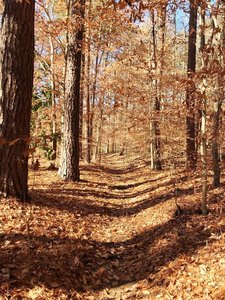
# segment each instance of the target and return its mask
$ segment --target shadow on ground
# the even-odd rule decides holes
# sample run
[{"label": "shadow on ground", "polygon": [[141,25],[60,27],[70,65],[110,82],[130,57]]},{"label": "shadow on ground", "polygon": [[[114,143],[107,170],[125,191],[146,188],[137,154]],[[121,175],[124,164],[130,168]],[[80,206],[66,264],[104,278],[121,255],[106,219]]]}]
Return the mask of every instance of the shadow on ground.
[{"label": "shadow on ground", "polygon": [[[9,283],[9,287],[18,288],[22,288],[31,287],[37,285],[44,285],[50,288],[59,286],[67,290],[87,291],[98,290],[120,286],[126,283],[131,283],[143,279],[150,279],[150,275],[156,274],[162,266],[182,255],[191,255],[200,248],[205,246],[211,233],[198,223],[193,224],[190,216],[185,215],[180,219],[176,219],[170,220],[166,223],[143,232],[132,238],[123,242],[115,243],[104,243],[92,240],[76,240],[65,237],[55,236],[48,237],[44,236],[28,236],[25,234],[0,234],[0,245],[8,244],[0,254],[1,268],[4,272],[0,273],[1,283]],[[158,240],[168,241],[159,247]],[[167,278],[161,278],[161,285]],[[17,246],[11,247],[12,244]]]},{"label": "shadow on ground", "polygon": [[[122,242],[102,242],[88,238],[78,239],[69,238],[65,232],[49,236],[40,235],[28,234],[25,227],[23,233],[18,234],[0,233],[0,280],[2,285],[7,284],[9,289],[14,288],[23,289],[41,285],[51,288],[61,287],[69,292],[73,290],[80,291],[99,291],[105,288],[119,287],[124,284],[131,283],[144,279],[166,286],[167,278],[157,277],[161,268],[181,255],[191,255],[201,248],[212,242],[209,238],[211,234],[210,230],[202,225],[210,216],[205,217],[184,214],[178,218],[173,218],[164,223],[142,232]],[[107,204],[107,199],[114,198],[114,194],[104,191],[97,192],[95,188],[80,190],[77,183],[77,190],[67,189],[61,191],[57,185],[51,191],[45,190],[37,190],[32,192],[32,201],[31,205],[52,208],[85,216],[92,214],[114,217],[131,216],[143,210],[172,199],[174,196],[172,188],[168,192],[169,181],[164,182],[167,191],[157,196],[149,197],[148,193],[157,186],[139,192],[144,195],[144,200],[126,207],[124,205]],[[187,188],[179,191],[180,196],[193,194],[193,188]],[[123,190],[118,189],[117,183],[114,188],[118,190],[117,197],[123,201]],[[134,184],[130,187],[126,186],[126,189],[140,186]],[[128,197],[135,197],[136,193],[130,193]],[[107,169],[106,172],[114,174],[112,170]],[[93,197],[98,197],[100,201],[93,199]],[[150,180],[154,185],[157,181]],[[133,166],[129,172],[134,171]],[[220,231],[225,230],[221,226]]]},{"label": "shadow on ground", "polygon": [[[94,179],[92,182],[89,178],[90,172],[88,177],[84,177],[80,183],[76,183],[73,187],[67,187],[66,183],[62,186],[62,182],[51,184],[47,190],[39,189],[33,190],[31,194],[33,204],[69,212],[72,213],[76,212],[83,216],[91,214],[99,214],[103,216],[117,217],[121,217],[125,215],[130,216],[135,215],[144,210],[173,199],[176,191],[177,198],[187,195],[192,195],[194,191],[193,187],[188,187],[176,189],[173,178],[168,178],[168,174],[157,175],[155,178],[150,178],[151,174],[147,173],[150,179],[146,180],[146,174],[141,179],[140,174],[135,175],[137,169],[132,167],[129,174],[133,174],[136,180],[126,184],[127,180],[125,177],[125,182],[122,184],[113,184],[111,177],[107,179],[107,170],[104,178],[108,185],[104,183],[100,184]],[[91,170],[99,173],[101,169],[108,170],[108,168],[99,166],[96,170],[93,166],[83,167],[83,169]],[[181,173],[179,176],[179,181],[183,182],[187,180],[187,175]],[[135,203],[132,203],[132,199],[135,199]],[[130,168],[126,168],[121,171],[127,170]]]},{"label": "shadow on ground", "polygon": [[[97,214],[104,216],[121,217],[125,215],[130,216],[135,215],[144,210],[155,206],[159,204],[170,200],[174,198],[174,190],[162,194],[162,193],[158,196],[152,197],[147,195],[145,199],[138,202],[138,204],[127,204],[125,199],[130,199],[130,197],[125,198],[118,196],[115,198],[121,200],[125,203],[123,204],[114,204],[105,202],[108,199],[113,199],[114,197],[107,193],[98,192],[90,190],[83,191],[75,190],[67,190],[65,191],[55,190],[51,192],[47,192],[40,190],[32,193],[33,200],[33,204],[37,205],[74,213],[76,212],[82,216]],[[193,188],[189,187],[191,188],[186,188],[179,192],[179,197],[193,194]],[[98,201],[93,200],[93,197],[98,197],[104,199],[104,202]],[[150,188],[145,192],[147,193],[155,189]],[[175,209],[175,202],[174,207]]]}]

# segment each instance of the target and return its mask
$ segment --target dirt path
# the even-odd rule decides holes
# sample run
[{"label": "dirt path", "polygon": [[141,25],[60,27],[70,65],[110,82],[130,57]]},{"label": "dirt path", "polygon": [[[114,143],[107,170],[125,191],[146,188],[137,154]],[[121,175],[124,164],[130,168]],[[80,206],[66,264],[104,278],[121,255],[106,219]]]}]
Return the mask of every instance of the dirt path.
[{"label": "dirt path", "polygon": [[[225,224],[223,214],[219,214],[217,205],[209,216],[205,217],[191,213],[199,194],[192,189],[198,185],[197,179],[187,181],[186,175],[182,173],[176,175],[165,172],[158,173],[150,171],[144,162],[130,162],[126,164],[109,156],[103,165],[81,166],[81,183],[72,183],[62,182],[57,176],[56,172],[39,171],[30,175],[32,202],[28,205],[18,203],[13,199],[0,203],[0,220],[1,224],[0,241],[1,248],[0,295],[20,296],[24,299],[156,299],[211,299],[209,294],[220,289],[220,277],[225,268],[225,263],[209,272],[206,265],[213,243],[219,241],[211,236],[222,238]],[[179,203],[190,212],[177,218],[173,216],[175,211],[174,192],[176,186]],[[222,245],[218,243],[217,253],[220,254],[214,260],[218,263],[221,258]],[[204,287],[198,292],[200,277]],[[218,190],[217,201],[221,199],[222,192]],[[216,286],[209,292],[210,283]],[[174,188],[174,177],[178,180]],[[201,260],[198,252],[202,251]],[[203,269],[199,271],[199,264]]]}]

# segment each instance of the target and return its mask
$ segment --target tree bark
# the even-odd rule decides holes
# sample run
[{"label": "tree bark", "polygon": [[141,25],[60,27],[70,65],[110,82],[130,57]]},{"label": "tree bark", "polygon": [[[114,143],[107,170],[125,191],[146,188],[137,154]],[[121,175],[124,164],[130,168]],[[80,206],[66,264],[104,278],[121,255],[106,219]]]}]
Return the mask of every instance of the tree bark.
[{"label": "tree bark", "polygon": [[[79,133],[80,137],[79,138],[79,143],[80,157],[82,160],[83,156],[83,125],[84,117],[83,119],[84,109],[84,95],[85,87],[84,89],[85,73],[85,62],[86,60],[85,55],[85,50],[83,45],[82,51],[81,74],[81,79],[80,96],[80,118]],[[84,37],[83,38],[84,40]]]},{"label": "tree bark", "polygon": [[196,69],[196,41],[197,33],[196,35],[197,29],[197,5],[196,0],[190,0],[190,6],[189,29],[188,53],[187,74],[188,72],[188,83],[186,95],[186,147],[187,165],[187,169],[193,170],[196,169],[197,157],[196,147],[195,140],[196,136],[195,121],[195,84],[193,79]]},{"label": "tree bark", "polygon": [[55,72],[54,68],[55,62],[54,48],[53,39],[50,33],[49,37],[50,51],[51,70],[51,95],[52,109],[52,113],[51,117],[52,121],[52,153],[51,160],[56,160],[57,150],[57,146],[56,127],[56,109],[55,90]]},{"label": "tree bark", "polygon": [[0,50],[0,63],[1,67],[0,78],[0,139],[5,142],[0,143],[0,193],[5,197],[12,193],[25,202],[28,198],[28,163],[30,128],[31,107],[33,84],[34,60],[34,0],[20,1],[13,0],[9,1],[3,0],[4,8],[2,19],[1,35]]},{"label": "tree bark", "polygon": [[60,173],[61,177],[67,180],[76,181],[80,179],[79,160],[79,144],[80,106],[80,86],[81,72],[82,50],[82,45],[84,28],[83,24],[85,5],[85,0],[79,0],[79,6],[76,0],[72,0],[70,8],[71,27],[68,33],[68,41],[66,62],[67,70],[66,72],[65,87],[64,118],[61,160]]},{"label": "tree bark", "polygon": [[[52,145],[52,153],[50,159],[52,160],[56,160],[57,150],[57,146],[56,125],[56,97],[55,92],[56,88],[55,67],[55,48],[52,33],[50,32],[49,35],[50,56],[50,75],[51,95],[51,102],[52,108],[51,119],[52,125],[51,123]],[[49,21],[50,30],[51,31],[52,22],[54,15],[53,10],[54,12],[54,9],[55,1],[53,1],[48,3],[48,7],[45,10],[47,14]]]},{"label": "tree bark", "polygon": [[89,21],[90,23],[91,5],[91,0],[89,0],[88,14],[87,31],[87,66],[86,70],[87,74],[87,83],[86,81],[87,89],[87,102],[86,100],[87,114],[86,132],[87,138],[87,144],[86,159],[87,163],[90,163],[91,162],[92,140],[92,130],[91,125],[92,127],[91,121],[92,123],[91,116],[91,99],[90,80],[91,58],[91,51],[90,32],[90,26]]},{"label": "tree bark", "polygon": [[96,132],[96,144],[94,156],[94,160],[98,160],[100,163],[101,159],[101,148],[102,134],[103,118],[103,103],[102,99],[99,106],[100,110],[99,123]]},{"label": "tree bark", "polygon": [[[202,214],[205,215],[208,213],[207,204],[207,200],[208,180],[207,159],[207,140],[206,133],[207,111],[207,102],[206,93],[207,83],[205,74],[203,72],[201,94],[202,94],[201,109],[201,146],[200,150],[201,152],[202,186],[202,193],[201,206]],[[206,25],[205,18],[205,8],[201,7],[201,15],[200,19],[201,23],[201,29],[200,27],[201,32],[200,41],[200,50],[202,58],[202,68],[206,67],[205,66],[204,60],[205,40],[205,29]]]},{"label": "tree bark", "polygon": [[[220,180],[221,174],[219,158],[219,139],[221,120],[222,106],[224,99],[224,85],[225,83],[224,76],[220,75],[218,78],[219,92],[218,99],[214,104],[213,120],[212,131],[212,153],[213,175],[213,187],[216,187],[215,188],[220,186]],[[225,61],[225,1],[223,0],[221,2],[221,17],[219,21],[221,29],[221,37],[220,39],[221,43],[220,47],[221,47],[220,63],[222,68],[223,68]]]},{"label": "tree bark", "polygon": [[93,144],[94,136],[94,132],[96,132],[95,146],[97,147],[98,134],[98,126],[96,126],[96,130],[94,130],[94,122],[95,112],[96,102],[97,90],[97,86],[98,78],[99,68],[101,64],[104,53],[103,51],[100,55],[100,51],[98,49],[97,52],[95,59],[94,75],[92,89],[92,101],[91,105],[90,122],[90,129],[91,127],[90,134],[90,147],[92,150],[93,154],[93,158],[95,161],[96,157],[96,152],[94,149],[94,142]]},{"label": "tree bark", "polygon": [[[219,94],[219,97],[218,101],[214,103],[213,121],[212,130],[212,154],[213,174],[213,187],[215,187],[215,188],[220,186],[220,178],[221,172],[220,168],[219,155],[219,140],[220,122],[220,118],[222,110],[222,103],[224,98],[221,98]],[[224,88],[220,86],[219,89],[223,89]]]},{"label": "tree bark", "polygon": [[[159,79],[156,78],[158,71],[158,62],[156,53],[157,47],[156,39],[155,18],[155,13],[156,12],[152,11],[152,32],[153,46],[152,44],[153,49],[152,68],[155,72],[155,77],[152,81],[152,85],[154,94],[153,108],[154,114],[154,120],[150,122],[152,123],[150,125],[151,133],[152,137],[151,138],[152,141],[150,146],[151,152],[151,165],[154,170],[162,170],[161,159],[161,144],[160,131],[159,118],[161,102],[161,95],[158,90],[160,89]],[[164,33],[165,35],[165,31],[162,34],[162,44],[164,43],[163,39],[165,38]],[[162,19],[164,22],[166,15],[163,14],[163,17]],[[165,25],[164,23],[161,30],[165,30]],[[162,48],[162,54],[164,51],[164,45]]]}]

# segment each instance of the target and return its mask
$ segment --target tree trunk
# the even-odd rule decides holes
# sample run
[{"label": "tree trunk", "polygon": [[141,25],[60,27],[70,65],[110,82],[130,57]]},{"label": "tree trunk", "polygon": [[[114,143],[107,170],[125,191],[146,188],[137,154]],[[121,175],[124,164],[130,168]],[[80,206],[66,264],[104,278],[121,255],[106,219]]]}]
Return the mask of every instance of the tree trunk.
[{"label": "tree trunk", "polygon": [[[101,64],[104,53],[103,51],[100,55],[99,50],[97,50],[97,53],[95,58],[95,62],[94,75],[92,89],[92,101],[91,105],[90,122],[90,147],[93,153],[93,158],[95,161],[96,157],[96,151],[94,151],[93,139],[94,131],[94,115],[96,103],[97,87],[98,76],[99,68]],[[96,132],[96,142],[98,139],[97,135],[99,134],[98,131],[98,127],[97,125]]]},{"label": "tree trunk", "polygon": [[91,149],[92,139],[91,135],[92,131],[91,124],[91,104],[90,85],[90,80],[91,56],[91,50],[90,31],[90,26],[89,21],[90,23],[91,5],[91,0],[89,0],[88,15],[87,34],[88,43],[87,48],[88,46],[87,53],[87,97],[87,128],[86,126],[87,132],[87,148],[86,159],[87,163],[90,163],[91,161]]},{"label": "tree trunk", "polygon": [[[72,0],[70,9],[71,27],[68,34],[67,58],[67,69],[65,83],[65,91],[64,114],[63,135],[62,148],[60,172],[61,177],[67,180],[76,181],[80,179],[79,162],[79,131],[80,97],[81,62],[82,58],[82,45],[84,28],[83,24],[85,5],[85,0],[79,0],[79,7],[76,0]],[[77,23],[80,26],[77,28]]]},{"label": "tree trunk", "polygon": [[84,105],[84,93],[85,89],[84,89],[85,71],[85,50],[83,46],[82,51],[82,55],[81,72],[81,79],[80,96],[80,118],[79,135],[80,135],[79,140],[80,157],[82,160],[83,156],[83,125],[84,117],[83,119]]},{"label": "tree trunk", "polygon": [[188,53],[187,74],[188,72],[188,83],[186,95],[186,147],[187,165],[187,169],[193,170],[196,169],[197,157],[195,141],[196,136],[195,127],[195,86],[193,78],[196,70],[196,39],[197,33],[196,35],[197,27],[197,7],[196,0],[190,0],[190,7],[189,30]]},{"label": "tree trunk", "polygon": [[1,55],[0,60],[1,67],[0,78],[0,138],[3,142],[0,145],[0,193],[6,197],[12,193],[25,202],[28,198],[28,164],[31,106],[33,83],[34,59],[34,1],[18,1],[14,0],[8,1],[4,0],[4,9],[2,19],[0,50]]},{"label": "tree trunk", "polygon": [[[222,103],[223,99],[219,99],[216,103],[214,103],[213,121],[212,130],[212,154],[213,174],[213,187],[215,187],[215,188],[220,186],[220,177],[221,173],[219,159],[219,140],[218,142],[219,137],[220,123],[220,118],[222,110]],[[219,88],[222,89],[222,87]]]},{"label": "tree trunk", "polygon": [[[56,107],[55,92],[56,88],[55,79],[55,50],[52,33],[50,31],[49,35],[50,55],[50,72],[51,77],[50,81],[51,87],[51,102],[52,108],[51,119],[52,125],[51,123],[51,127],[52,133],[51,131],[52,137],[52,151],[51,160],[55,160],[56,159],[57,147],[56,126]],[[51,27],[52,21],[54,17],[54,12],[53,14],[54,9],[55,1],[53,1],[48,3],[48,9],[46,9],[46,13],[47,13],[49,19],[50,29],[51,31]]]},{"label": "tree trunk", "polygon": [[98,127],[96,131],[96,144],[94,156],[94,160],[102,161],[101,160],[101,146],[102,134],[103,118],[103,106],[104,105],[100,104],[100,112],[99,123]]},{"label": "tree trunk", "polygon": [[152,138],[151,147],[150,145],[151,153],[151,162],[152,168],[156,170],[160,170],[162,169],[161,162],[161,148],[160,129],[159,122],[160,104],[161,106],[160,99],[161,101],[160,96],[158,91],[159,87],[159,83],[157,78],[156,78],[158,70],[158,65],[157,61],[156,48],[157,48],[156,41],[155,19],[155,13],[156,12],[152,11],[152,29],[153,49],[153,53],[152,68],[155,72],[155,77],[152,81],[152,85],[154,93],[153,112],[154,110],[154,120],[152,121],[151,122],[150,126]]},{"label": "tree trunk", "polygon": [[52,121],[52,154],[51,159],[54,160],[56,159],[57,147],[56,127],[56,110],[55,91],[55,72],[54,68],[55,62],[54,48],[53,39],[50,33],[49,37],[50,51],[51,70],[51,93],[52,111],[52,117],[51,115]]},{"label": "tree trunk", "polygon": [[[213,187],[216,187],[215,188],[220,186],[220,177],[221,173],[219,159],[219,138],[220,126],[221,122],[220,121],[222,110],[222,104],[224,100],[224,85],[225,83],[224,76],[220,75],[218,78],[219,92],[218,99],[214,104],[213,120],[212,133],[212,153],[213,175]],[[221,1],[221,19],[219,23],[220,23],[221,29],[221,51],[222,55],[220,57],[220,63],[223,68],[225,61],[225,0]]]},{"label": "tree trunk", "polygon": [[[201,206],[202,214],[205,215],[208,213],[207,204],[207,191],[208,187],[207,180],[208,182],[207,157],[207,139],[206,134],[207,108],[207,104],[206,93],[207,83],[205,74],[203,73],[201,93],[202,95],[201,100],[202,98],[201,105],[201,149],[200,147],[201,155],[201,161],[202,167],[201,165],[202,173],[202,193]],[[200,50],[202,58],[202,68],[206,67],[205,66],[204,60],[205,40],[205,26],[206,28],[205,19],[205,9],[201,7],[201,19],[200,17],[201,24],[201,28],[200,26],[201,33]]]}]

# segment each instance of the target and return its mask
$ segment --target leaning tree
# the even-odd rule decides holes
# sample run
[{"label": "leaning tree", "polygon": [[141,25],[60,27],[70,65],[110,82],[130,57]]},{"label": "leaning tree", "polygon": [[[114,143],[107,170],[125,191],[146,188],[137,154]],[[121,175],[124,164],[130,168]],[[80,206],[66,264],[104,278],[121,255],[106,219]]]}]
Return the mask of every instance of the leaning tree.
[{"label": "leaning tree", "polygon": [[0,64],[1,68],[0,77],[0,192],[2,196],[6,197],[10,194],[14,194],[20,199],[26,201],[28,197],[28,155],[30,128],[31,107],[33,83],[34,57],[34,14],[35,0],[3,0],[3,9],[0,46]]}]

